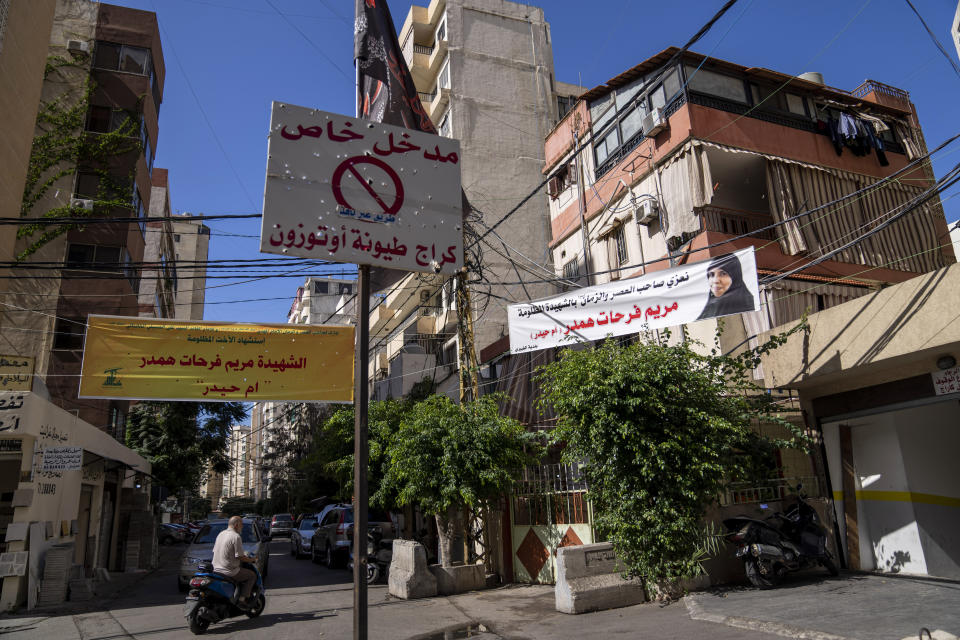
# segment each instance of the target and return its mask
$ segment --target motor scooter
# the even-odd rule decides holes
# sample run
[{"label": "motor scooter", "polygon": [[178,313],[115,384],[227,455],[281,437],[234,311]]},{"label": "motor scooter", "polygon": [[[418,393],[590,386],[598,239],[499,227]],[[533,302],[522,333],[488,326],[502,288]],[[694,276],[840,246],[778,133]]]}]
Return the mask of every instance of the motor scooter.
[{"label": "motor scooter", "polygon": [[756,588],[767,589],[776,586],[787,573],[818,565],[823,566],[833,576],[838,575],[838,569],[830,551],[826,548],[827,530],[823,527],[815,510],[806,500],[806,496],[800,492],[802,485],[797,485],[797,502],[784,512],[777,512],[762,520],[748,517],[737,517],[724,520],[723,524],[730,531],[724,538],[736,546],[735,557],[743,559],[746,577]]},{"label": "motor scooter", "polygon": [[[372,584],[387,576],[392,559],[392,539],[384,540],[378,531],[368,531],[367,542],[366,583]],[[352,571],[354,559],[352,536],[349,557],[348,568]]]},{"label": "motor scooter", "polygon": [[211,623],[215,623],[227,618],[243,615],[254,618],[261,614],[265,606],[265,594],[261,575],[255,566],[249,563],[242,563],[242,567],[252,570],[256,573],[256,581],[246,604],[238,604],[239,586],[232,578],[214,571],[212,564],[207,562],[198,564],[197,571],[189,583],[190,587],[184,606],[184,615],[188,621],[191,632],[197,635],[204,634]]}]

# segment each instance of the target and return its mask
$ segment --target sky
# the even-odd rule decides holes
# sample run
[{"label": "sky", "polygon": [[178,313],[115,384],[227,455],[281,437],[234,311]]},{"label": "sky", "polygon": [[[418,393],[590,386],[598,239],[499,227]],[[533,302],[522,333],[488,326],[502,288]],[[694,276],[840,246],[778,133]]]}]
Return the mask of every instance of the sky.
[{"label": "sky", "polygon": [[[332,112],[354,115],[354,76],[352,54],[353,0],[111,0],[115,4],[156,12],[167,67],[155,166],[168,169],[173,212],[213,215],[261,213],[271,102],[280,101]],[[917,108],[929,149],[960,131],[960,77],[930,37],[905,0],[740,0],[692,50],[747,66],[764,67],[789,74],[820,71],[828,85],[851,91],[867,78],[907,90]],[[662,3],[625,0],[542,0],[540,4],[550,25],[556,78],[589,90],[669,46],[681,46],[723,5],[723,0],[686,0]],[[283,323],[303,276],[303,272],[286,277],[235,280],[207,279],[205,320]],[[211,220],[210,260],[259,257],[260,220]],[[955,64],[959,60],[949,30],[957,5],[955,0],[912,0]],[[934,159],[934,171],[939,178],[957,163],[957,142]],[[947,222],[960,219],[959,185],[944,193]],[[412,2],[396,0],[389,3],[395,24],[400,29]],[[352,265],[336,265],[325,269],[334,275],[354,274]],[[495,220],[511,208],[512,202],[502,202],[502,211],[490,211]],[[510,187],[520,197],[536,185]]]}]

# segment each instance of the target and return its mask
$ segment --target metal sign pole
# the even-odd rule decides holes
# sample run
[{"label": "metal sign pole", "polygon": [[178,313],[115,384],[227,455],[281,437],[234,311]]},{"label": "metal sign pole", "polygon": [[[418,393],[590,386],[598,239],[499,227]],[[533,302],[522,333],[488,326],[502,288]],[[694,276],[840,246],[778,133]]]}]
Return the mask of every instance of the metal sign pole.
[{"label": "metal sign pole", "polygon": [[354,405],[355,415],[354,454],[354,512],[353,565],[354,597],[353,640],[366,640],[368,627],[367,586],[366,578],[367,560],[368,501],[367,469],[368,463],[368,407],[369,329],[370,265],[359,265],[356,311],[357,317]]}]

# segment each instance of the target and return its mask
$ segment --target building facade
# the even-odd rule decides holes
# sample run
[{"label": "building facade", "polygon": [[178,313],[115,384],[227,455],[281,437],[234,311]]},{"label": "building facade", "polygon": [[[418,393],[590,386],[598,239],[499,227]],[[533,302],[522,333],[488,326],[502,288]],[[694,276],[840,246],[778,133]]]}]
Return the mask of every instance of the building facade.
[{"label": "building facade", "polygon": [[230,472],[224,475],[221,497],[221,501],[231,498],[252,498],[250,467],[250,461],[253,453],[250,438],[251,426],[237,425],[232,428],[227,444],[231,466]]},{"label": "building facade", "polygon": [[[774,326],[786,330],[806,314],[853,306],[888,288],[955,263],[952,247],[940,241],[948,230],[937,195],[920,206],[911,206],[935,181],[922,159],[927,151],[916,110],[906,91],[870,80],[850,92],[826,86],[818,73],[798,78],[758,67],[748,67],[670,47],[584,94],[546,139],[544,175],[548,176],[552,231],[551,247],[560,289],[608,283],[753,247],[759,274],[760,310],[721,319],[704,319],[685,325],[686,336],[727,353],[755,345]],[[820,510],[831,519],[829,480],[837,465],[819,451],[810,456],[780,451],[774,493],[802,478],[809,493],[821,499]],[[516,397],[530,381],[522,373],[552,354],[503,356],[501,388]],[[783,388],[785,407],[796,402],[791,385],[772,378],[765,364],[753,372],[762,386]],[[794,422],[819,439],[818,426],[798,414]]]},{"label": "building facade", "polygon": [[[467,222],[478,235],[494,224],[542,178],[543,139],[576,92],[554,80],[550,29],[541,8],[505,1],[492,4],[475,0],[433,0],[427,7],[412,5],[398,36],[423,106],[441,135],[459,139],[463,190],[473,209]],[[456,396],[458,363],[457,313],[451,281],[412,273],[373,303],[370,322],[372,398],[401,397],[425,377],[433,378],[441,391]],[[541,297],[552,292],[550,284],[503,285],[517,279],[511,259],[522,261],[525,270],[539,274],[539,280],[552,274],[551,255],[545,251],[550,235],[548,208],[544,194],[534,196],[476,247],[470,234],[464,243],[474,272],[493,284],[479,284],[472,299],[474,346],[478,354],[506,334],[506,306],[510,301]]]},{"label": "building facade", "polygon": [[[79,228],[53,226],[16,240],[15,254],[29,253],[22,268],[13,269],[0,331],[4,352],[35,357],[35,383],[45,388],[54,403],[122,440],[129,402],[109,400],[76,400],[86,316],[91,313],[127,316],[139,316],[140,265],[144,260],[146,241],[146,213],[150,208],[154,151],[157,143],[158,110],[162,99],[164,64],[156,18],[153,13],[82,0],[58,0],[48,54],[58,61],[50,67],[42,86],[39,110],[53,115],[55,123],[75,113],[85,126],[61,160],[55,154],[46,159],[52,163],[41,175],[26,200],[32,203],[26,215],[37,216],[51,212],[61,215],[132,219],[136,222],[98,223]],[[38,124],[37,137],[50,133],[51,124]]]}]

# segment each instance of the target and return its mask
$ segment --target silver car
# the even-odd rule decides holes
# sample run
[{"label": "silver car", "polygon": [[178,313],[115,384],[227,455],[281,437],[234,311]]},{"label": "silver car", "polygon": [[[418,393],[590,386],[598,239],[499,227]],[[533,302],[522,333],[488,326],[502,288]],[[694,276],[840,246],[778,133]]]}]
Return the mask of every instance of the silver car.
[{"label": "silver car", "polygon": [[[189,582],[197,570],[197,565],[203,562],[212,562],[214,544],[219,533],[225,530],[229,519],[208,520],[197,534],[182,556],[178,577],[178,587],[181,592],[189,590]],[[264,536],[259,528],[252,519],[244,519],[241,535],[244,552],[248,555],[256,559],[256,567],[265,581],[268,573],[269,551],[269,544],[270,536]]]},{"label": "silver car", "polygon": [[292,530],[290,541],[290,552],[292,556],[298,559],[305,555],[310,554],[313,535],[318,526],[318,520],[316,516],[306,516],[301,519],[296,528]]}]

